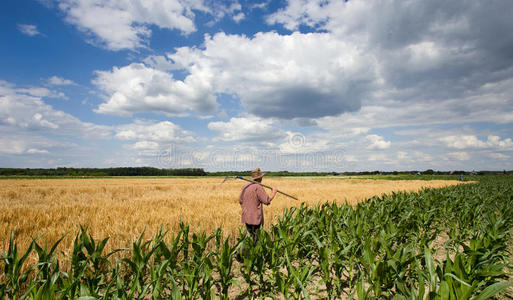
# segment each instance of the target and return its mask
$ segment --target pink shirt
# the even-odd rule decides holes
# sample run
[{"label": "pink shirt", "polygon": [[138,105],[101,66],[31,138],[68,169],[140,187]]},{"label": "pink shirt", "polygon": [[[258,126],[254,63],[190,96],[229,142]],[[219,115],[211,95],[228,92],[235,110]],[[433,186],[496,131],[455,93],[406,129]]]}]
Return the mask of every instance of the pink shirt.
[{"label": "pink shirt", "polygon": [[264,219],[262,203],[266,205],[269,205],[271,201],[270,197],[268,196],[263,187],[257,184],[251,183],[247,183],[243,188],[239,197],[239,202],[242,208],[242,216],[241,221],[247,224],[256,225],[263,224]]}]

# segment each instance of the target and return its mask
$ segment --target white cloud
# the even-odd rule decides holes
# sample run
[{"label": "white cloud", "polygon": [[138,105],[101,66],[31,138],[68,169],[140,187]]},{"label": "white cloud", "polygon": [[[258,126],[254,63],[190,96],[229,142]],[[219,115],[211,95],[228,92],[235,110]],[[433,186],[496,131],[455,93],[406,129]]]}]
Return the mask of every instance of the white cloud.
[{"label": "white cloud", "polygon": [[203,49],[182,47],[168,57],[191,74],[186,78],[199,78],[213,88],[213,92],[234,94],[238,96],[247,112],[265,118],[275,117],[285,119],[321,117],[328,115],[337,115],[346,111],[357,111],[360,107],[360,101],[375,82],[376,77],[373,60],[355,46],[340,40],[333,39],[331,35],[322,33],[281,35],[273,32],[258,33],[252,38],[244,36],[219,33],[212,37],[206,36]]},{"label": "white cloud", "polygon": [[511,138],[508,138],[501,140],[499,136],[497,136],[490,135],[487,139],[486,145],[492,148],[494,148],[504,150],[513,150],[513,142]]},{"label": "white cloud", "polygon": [[55,129],[59,128],[59,125],[58,125],[42,118],[44,117],[40,114],[42,113],[35,113],[32,117],[33,124],[39,125],[40,127],[44,127],[48,128]]},{"label": "white cloud", "polygon": [[255,117],[243,117],[239,118],[232,118],[226,122],[219,121],[217,122],[210,122],[207,127],[211,130],[219,132],[220,136],[216,139],[223,141],[231,142],[235,141],[240,142],[244,142],[257,143],[265,141],[274,141],[282,139],[286,137],[286,133],[274,125],[272,121]]},{"label": "white cloud", "polygon": [[42,34],[38,31],[37,26],[28,24],[18,24],[18,30],[22,33],[29,36],[35,36],[40,34]]},{"label": "white cloud", "polygon": [[26,151],[26,153],[31,154],[48,154],[49,152],[48,150],[42,149],[31,148]]},{"label": "white cloud", "polygon": [[476,148],[482,148],[486,147],[486,143],[479,140],[476,136],[472,135],[462,135],[458,136],[447,136],[440,139],[441,141],[445,143],[448,147],[457,149]]},{"label": "white cloud", "polygon": [[183,115],[192,111],[200,113],[210,113],[217,107],[216,99],[213,95],[209,74],[190,75],[184,81],[174,80],[172,75],[162,71],[147,67],[142,64],[134,63],[121,68],[114,67],[111,71],[97,71],[94,83],[108,95],[108,100],[99,106],[96,112],[101,113],[128,116],[138,112],[149,112],[164,113],[170,115]]},{"label": "white cloud", "polygon": [[513,122],[513,98],[508,96],[508,93],[513,92],[513,78],[496,83],[491,87],[484,86],[477,91],[469,92],[456,98],[433,101],[422,101],[384,100],[394,97],[394,92],[384,91],[378,96],[364,102],[361,109],[355,112],[349,112],[336,116],[332,116],[316,119],[318,126],[324,129],[336,131],[340,128],[367,127],[374,128],[382,128],[402,126],[426,126],[438,124],[453,124],[486,122],[504,124]]},{"label": "white cloud", "polygon": [[357,160],[356,156],[352,155],[345,155],[344,158],[345,161],[350,162],[358,162],[358,158]]},{"label": "white cloud", "polygon": [[434,157],[430,154],[424,152],[418,151],[414,151],[413,156],[415,162],[430,162],[434,160]]},{"label": "white cloud", "polygon": [[121,140],[140,140],[145,143],[139,145],[149,145],[147,141],[156,142],[193,142],[195,139],[192,132],[184,130],[179,126],[169,121],[156,122],[152,121],[136,120],[133,123],[117,126],[115,130],[116,132],[115,137]]},{"label": "white cloud", "polygon": [[110,50],[134,49],[144,47],[151,33],[149,25],[155,25],[161,28],[180,30],[184,35],[196,30],[192,9],[206,11],[207,9],[201,1],[155,0],[140,1],[118,0],[63,0],[59,3],[59,7],[66,15],[66,21],[76,26],[81,30],[95,38],[99,44]]},{"label": "white cloud", "polygon": [[470,159],[471,158],[469,154],[466,152],[449,152],[451,153],[447,153],[447,158],[461,161],[465,161]]},{"label": "white cloud", "polygon": [[65,13],[65,20],[87,34],[90,38],[90,42],[101,46],[107,49],[116,51],[126,49],[133,50],[147,46],[152,32],[151,25],[157,26],[161,29],[177,30],[186,35],[196,31],[195,18],[195,10],[210,16],[216,20],[209,21],[212,25],[226,16],[231,17],[237,23],[245,17],[240,4],[236,0],[228,3],[200,0],[190,0],[186,1],[174,0],[61,0],[58,7]]},{"label": "white cloud", "polygon": [[[187,111],[211,112],[216,106],[215,93],[235,94],[239,97],[244,107],[249,113],[265,118],[274,117],[286,119],[305,119],[339,114],[346,111],[355,111],[360,108],[361,100],[375,82],[376,77],[373,60],[351,44],[333,38],[327,33],[306,34],[296,33],[284,36],[271,32],[258,34],[251,38],[244,36],[219,33],[212,37],[206,35],[204,49],[183,47],[168,55],[168,60],[161,57],[149,57],[144,61],[157,69],[141,64],[133,64],[120,68],[114,67],[112,71],[98,71],[94,83],[107,93],[109,99],[98,108],[97,112],[124,115],[145,111],[162,112],[170,114],[182,114]],[[171,74],[162,70],[184,69],[189,73],[183,81],[175,80]]]},{"label": "white cloud", "polygon": [[[221,93],[233,94],[239,98],[246,113],[265,118],[293,119],[301,126],[318,126],[322,128],[381,127],[470,122],[484,122],[505,123],[513,122],[513,98],[509,97],[513,89],[513,61],[484,41],[488,37],[474,33],[464,36],[471,24],[479,25],[477,20],[489,20],[488,28],[505,29],[501,22],[506,16],[500,12],[497,20],[470,17],[491,14],[491,10],[479,10],[479,5],[466,6],[460,11],[462,4],[457,2],[446,11],[440,9],[445,3],[432,4],[414,0],[408,5],[401,1],[393,2],[388,6],[381,3],[352,1],[327,1],[321,5],[317,2],[293,0],[288,2],[288,7],[269,18],[293,29],[303,24],[327,31],[323,33],[281,35],[275,32],[259,33],[252,37],[219,33],[212,37],[207,35],[201,48],[193,47],[178,48],[166,58],[149,58],[144,61],[155,69],[168,71],[182,69],[189,73],[183,83],[200,86],[200,97],[209,98],[210,108],[215,107],[215,95]],[[109,101],[103,104],[98,111],[128,115],[137,111],[156,111],[160,109],[141,101],[140,97],[130,98],[130,93],[109,94]],[[412,16],[403,12],[404,18],[397,18],[395,10],[404,11],[415,11]],[[482,65],[483,57],[493,58],[494,64]],[[503,44],[513,43],[513,36],[506,35]],[[433,18],[437,13],[443,14],[447,19]],[[182,83],[176,80],[168,79],[170,85]],[[420,25],[411,21],[420,17]],[[499,55],[504,61],[494,61]],[[170,109],[165,107],[162,111],[169,113]]]},{"label": "white cloud", "polygon": [[443,137],[439,139],[449,148],[461,149],[476,148],[476,149],[483,148],[490,148],[502,150],[513,150],[513,142],[511,138],[507,138],[502,140],[499,136],[494,136],[492,135],[488,136],[487,140],[483,141],[479,139],[474,135],[461,135],[455,136],[454,134],[450,136]]},{"label": "white cloud", "polygon": [[[270,24],[280,24],[293,31],[305,24],[315,30],[328,32],[332,39],[343,40],[363,51],[374,59],[380,85],[370,91],[373,96],[363,100],[362,111],[354,114],[362,123],[369,122],[387,127],[399,124],[423,124],[491,121],[497,123],[513,123],[513,100],[510,96],[513,76],[513,58],[505,49],[513,48],[513,20],[508,12],[513,8],[513,3],[504,0],[489,6],[479,2],[455,1],[389,1],[385,2],[367,1],[344,1],[332,0],[324,1],[288,0],[286,7],[267,17]],[[347,123],[347,118],[353,118],[352,113],[340,117]],[[502,34],[500,39],[493,38],[494,32]]]},{"label": "white cloud", "polygon": [[397,158],[401,160],[402,160],[408,157],[408,153],[403,151],[398,151],[397,154]]},{"label": "white cloud", "polygon": [[48,79],[48,84],[52,85],[56,85],[60,86],[65,85],[76,85],[76,83],[71,80],[56,76],[53,76]]},{"label": "white cloud", "polygon": [[156,69],[160,71],[169,71],[177,69],[177,66],[165,56],[159,55],[151,55],[142,60],[146,65],[152,68]]},{"label": "white cloud", "polygon": [[372,134],[373,135],[368,135],[367,134],[366,139],[370,144],[366,147],[369,149],[379,149],[381,150],[386,149],[390,147],[391,143],[390,141],[385,141],[383,137],[378,135]]},{"label": "white cloud", "polygon": [[249,8],[252,10],[257,9],[265,10],[269,4],[270,2],[270,0],[265,0],[265,1],[258,3],[252,3]]},{"label": "white cloud", "polygon": [[233,16],[233,20],[237,23],[238,23],[245,18],[245,14],[241,12],[239,12],[239,13]]},{"label": "white cloud", "polygon": [[[13,131],[11,127],[0,125],[0,145],[3,145],[0,148],[0,159],[13,155],[17,156],[23,160],[23,157],[28,157],[27,154],[54,154],[50,151],[47,149],[64,149],[69,150],[73,145],[69,143],[49,138],[45,136],[29,130],[19,130]],[[16,162],[10,159],[6,161],[8,166]]]},{"label": "white cloud", "polygon": [[8,82],[0,81],[0,126],[10,127],[18,128],[15,130],[30,131],[30,132],[39,131],[52,132],[62,134],[67,134],[71,133],[84,136],[91,135],[98,137],[105,137],[110,135],[110,131],[107,127],[81,121],[73,116],[62,111],[56,110],[51,106],[46,104],[41,98],[51,96],[53,92],[47,89],[35,87],[29,88],[17,88]]},{"label": "white cloud", "polygon": [[[329,150],[337,150],[332,147],[333,146],[330,139],[326,139],[321,136],[312,135],[310,136],[306,136],[300,133],[296,132],[287,132],[287,139],[283,143],[279,145],[280,152],[286,154],[305,154],[320,153],[325,152]],[[341,156],[343,154],[338,152],[335,155]]]},{"label": "white cloud", "polygon": [[20,154],[25,152],[27,146],[25,141],[18,139],[14,139],[2,137],[0,137],[0,142],[1,140],[2,147],[0,147],[0,153],[7,154]]},{"label": "white cloud", "polygon": [[29,88],[20,88],[16,89],[16,92],[20,94],[28,94],[28,95],[40,98],[44,97],[53,98],[61,98],[66,99],[66,97],[63,92],[59,92],[45,88],[41,87],[31,87]]},{"label": "white cloud", "polygon": [[388,159],[387,155],[386,155],[382,153],[373,153],[375,154],[370,154],[367,159],[367,160],[372,162],[375,161],[387,161]]},{"label": "white cloud", "polygon": [[508,155],[506,155],[502,153],[490,153],[489,156],[490,158],[502,160],[509,160],[511,157]]},{"label": "white cloud", "polygon": [[153,165],[157,162],[159,163],[158,167],[184,167],[183,163],[184,159],[180,156],[179,165],[169,165],[170,162],[175,162],[178,148],[175,146],[191,143],[196,141],[194,133],[184,130],[179,126],[171,122],[167,121],[158,122],[143,120],[136,120],[132,123],[115,127],[115,138],[123,141],[136,142],[125,146],[125,148],[137,151],[138,157],[146,159],[150,158]]},{"label": "white cloud", "polygon": [[133,149],[138,150],[156,150],[159,148],[159,144],[155,142],[147,141],[139,141],[141,142],[137,142],[133,145]]},{"label": "white cloud", "polygon": [[[116,156],[115,161],[125,166],[131,166],[138,156],[151,157],[153,165],[157,161],[156,150],[167,144],[185,145],[196,141],[195,134],[169,121],[162,121],[136,120],[128,124],[120,125],[103,126],[81,121],[73,116],[62,111],[58,110],[47,104],[39,97],[22,92],[14,85],[4,81],[0,81],[0,145],[0,161],[8,166],[35,167],[46,166],[46,162],[38,160],[37,154],[44,154],[57,159],[60,165],[73,166],[97,166],[98,161],[106,161],[108,157]],[[118,144],[126,141],[131,144],[113,148],[113,144]],[[50,167],[55,167],[52,162]],[[127,155],[132,152],[132,156]]]}]

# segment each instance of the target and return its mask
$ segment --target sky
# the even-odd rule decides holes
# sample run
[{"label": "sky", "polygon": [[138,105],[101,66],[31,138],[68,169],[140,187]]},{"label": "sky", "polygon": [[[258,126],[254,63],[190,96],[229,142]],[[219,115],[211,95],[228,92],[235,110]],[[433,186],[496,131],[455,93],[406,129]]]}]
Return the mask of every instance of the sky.
[{"label": "sky", "polygon": [[5,0],[0,5],[0,167],[30,168],[150,166],[160,168],[202,168],[208,171],[252,169],[302,171],[427,170],[513,170],[513,0],[476,1],[460,0],[317,1],[297,0],[280,1],[144,0]]}]

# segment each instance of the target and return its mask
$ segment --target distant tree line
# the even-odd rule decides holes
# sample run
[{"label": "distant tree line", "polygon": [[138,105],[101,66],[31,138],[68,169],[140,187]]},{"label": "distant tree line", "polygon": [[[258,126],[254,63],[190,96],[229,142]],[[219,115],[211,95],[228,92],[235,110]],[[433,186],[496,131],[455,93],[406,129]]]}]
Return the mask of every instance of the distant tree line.
[{"label": "distant tree line", "polygon": [[513,174],[513,170],[507,171],[506,170],[500,171],[466,171],[462,170],[444,171],[436,171],[432,169],[428,169],[423,171],[414,170],[410,171],[372,171],[350,172],[346,172],[340,173],[347,176],[364,175],[498,175],[500,174],[509,175]]},{"label": "distant tree line", "polygon": [[[200,168],[168,169],[162,169],[150,167],[128,167],[106,168],[74,168],[60,167],[47,169],[39,168],[34,169],[26,168],[0,168],[0,176],[67,176],[71,177],[78,176],[94,176],[98,177],[105,176],[224,176],[243,176],[250,177],[252,171],[227,171],[207,172]],[[472,172],[460,170],[448,171],[437,171],[429,169],[422,171],[377,171],[341,172],[300,172],[278,171],[271,171],[265,172],[267,176],[335,176],[382,175],[495,175],[499,174],[512,175],[513,171],[472,171]]]},{"label": "distant tree line", "polygon": [[[279,171],[262,171],[268,176],[336,176],[340,174],[339,172],[299,172]],[[241,176],[250,177],[252,171],[225,171],[211,172],[207,172],[208,176]]]},{"label": "distant tree line", "polygon": [[58,167],[60,168],[44,169],[38,169],[6,168],[0,168],[0,176],[204,176],[208,174],[203,169],[199,168],[171,169],[161,169],[150,167],[128,167],[106,168],[74,168]]}]

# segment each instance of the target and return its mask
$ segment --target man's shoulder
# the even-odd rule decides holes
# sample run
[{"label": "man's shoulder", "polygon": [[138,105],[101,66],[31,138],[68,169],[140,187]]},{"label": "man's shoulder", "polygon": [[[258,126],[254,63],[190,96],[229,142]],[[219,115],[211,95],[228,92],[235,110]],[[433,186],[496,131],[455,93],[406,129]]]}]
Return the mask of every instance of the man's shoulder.
[{"label": "man's shoulder", "polygon": [[247,183],[243,188],[243,190],[256,190],[262,188],[259,184],[253,183]]},{"label": "man's shoulder", "polygon": [[242,191],[246,190],[251,189],[251,185],[253,185],[253,183],[248,183],[244,185],[242,189]]}]

